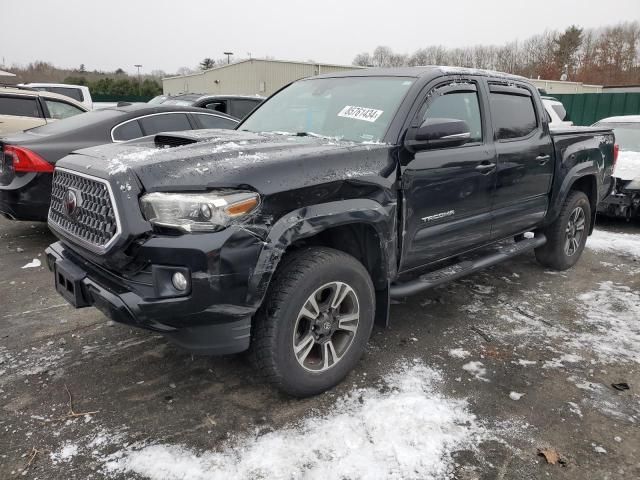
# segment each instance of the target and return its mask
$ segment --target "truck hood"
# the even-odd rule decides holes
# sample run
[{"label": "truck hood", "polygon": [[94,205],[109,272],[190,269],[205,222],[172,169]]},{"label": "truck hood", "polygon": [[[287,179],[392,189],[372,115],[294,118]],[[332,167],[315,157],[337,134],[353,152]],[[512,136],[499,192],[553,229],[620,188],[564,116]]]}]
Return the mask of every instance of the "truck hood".
[{"label": "truck hood", "polygon": [[[203,130],[161,134],[143,139],[119,144],[111,144],[79,150],[61,160],[56,166],[70,169],[108,179],[116,183],[129,181],[133,173],[146,191],[194,191],[245,185],[264,190],[288,188],[295,188],[296,179],[305,184],[315,181],[321,182],[367,175],[379,175],[387,162],[381,162],[381,150],[388,150],[391,146],[384,144],[363,144],[316,137],[278,134],[259,134],[229,130]],[[345,161],[345,155],[349,155],[349,161]]]},{"label": "truck hood", "polygon": [[640,178],[640,152],[626,151],[620,151],[613,176],[624,181],[632,180],[636,178]]}]

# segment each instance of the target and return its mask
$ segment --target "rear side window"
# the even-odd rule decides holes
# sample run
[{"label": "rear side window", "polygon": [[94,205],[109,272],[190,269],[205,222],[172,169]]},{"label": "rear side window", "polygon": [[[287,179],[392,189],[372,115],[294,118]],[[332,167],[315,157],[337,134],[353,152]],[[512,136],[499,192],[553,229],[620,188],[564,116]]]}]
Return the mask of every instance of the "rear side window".
[{"label": "rear side window", "polygon": [[200,114],[194,114],[194,116],[200,124],[201,128],[208,129],[234,129],[238,122],[225,118],[214,115]]},{"label": "rear side window", "polygon": [[456,91],[436,97],[432,102],[425,112],[423,120],[435,118],[445,118],[465,121],[469,127],[471,135],[470,143],[482,142],[482,128],[481,117],[478,99],[476,92],[454,92]]},{"label": "rear side window", "polygon": [[186,114],[182,113],[155,115],[138,119],[146,136],[162,132],[189,130],[192,129]]},{"label": "rear side window", "polygon": [[254,101],[245,99],[239,100],[230,100],[230,114],[235,117],[242,119],[252,111],[256,106],[259,102]]},{"label": "rear side window", "polygon": [[135,139],[143,136],[143,133],[137,120],[133,120],[122,124],[116,127],[113,131],[113,139],[116,141],[125,141]]},{"label": "rear side window", "polygon": [[222,113],[228,113],[227,110],[227,102],[223,100],[216,100],[210,102],[203,106],[206,108],[210,110],[218,111]]},{"label": "rear side window", "polygon": [[37,99],[34,97],[18,97],[0,96],[0,115],[7,115],[31,117],[38,118],[43,118],[38,107]]},{"label": "rear side window", "polygon": [[38,90],[46,91],[63,95],[73,99],[81,102],[84,101],[84,98],[81,90],[76,88],[64,87],[54,87],[48,86],[46,87],[33,87]]},{"label": "rear side window", "polygon": [[561,104],[552,104],[553,109],[562,121],[570,121],[570,119],[563,105]]},{"label": "rear side window", "polygon": [[533,103],[532,97],[505,93],[496,93],[492,92],[490,96],[493,126],[496,140],[500,140],[515,139],[527,136],[537,128],[537,121]]},{"label": "rear side window", "polygon": [[57,119],[59,120],[74,116],[85,112],[75,106],[65,102],[54,100],[48,99],[44,99],[46,105],[49,112],[48,118]]}]

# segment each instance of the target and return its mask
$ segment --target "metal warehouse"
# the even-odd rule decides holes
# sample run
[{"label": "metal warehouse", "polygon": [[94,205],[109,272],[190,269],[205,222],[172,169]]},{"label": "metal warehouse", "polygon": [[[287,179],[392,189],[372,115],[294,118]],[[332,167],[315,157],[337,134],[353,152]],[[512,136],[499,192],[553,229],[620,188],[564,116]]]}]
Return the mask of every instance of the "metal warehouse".
[{"label": "metal warehouse", "polygon": [[163,93],[167,95],[174,95],[182,93],[231,94],[268,96],[286,84],[301,78],[332,72],[357,69],[361,67],[318,63],[255,59],[249,59],[188,75],[163,78]]}]

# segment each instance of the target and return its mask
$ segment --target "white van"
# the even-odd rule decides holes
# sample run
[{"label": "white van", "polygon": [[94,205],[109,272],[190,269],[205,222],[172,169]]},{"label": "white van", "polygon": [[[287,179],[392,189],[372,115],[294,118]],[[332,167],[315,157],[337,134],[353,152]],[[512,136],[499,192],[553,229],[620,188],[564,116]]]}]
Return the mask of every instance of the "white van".
[{"label": "white van", "polygon": [[52,83],[27,83],[22,85],[38,90],[51,92],[67,96],[85,105],[89,110],[93,110],[93,101],[88,87],[80,85],[76,85]]}]

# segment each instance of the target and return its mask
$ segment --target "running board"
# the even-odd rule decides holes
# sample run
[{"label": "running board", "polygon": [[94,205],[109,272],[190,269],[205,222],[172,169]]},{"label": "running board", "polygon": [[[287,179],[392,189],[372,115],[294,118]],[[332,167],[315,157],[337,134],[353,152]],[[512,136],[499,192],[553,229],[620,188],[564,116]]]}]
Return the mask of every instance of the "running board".
[{"label": "running board", "polygon": [[390,294],[391,298],[401,298],[413,295],[434,287],[460,278],[499,263],[545,244],[547,240],[543,234],[538,234],[533,238],[525,239],[504,247],[498,251],[489,255],[473,260],[468,260],[430,272],[408,282],[399,284],[392,284],[390,288]]}]

